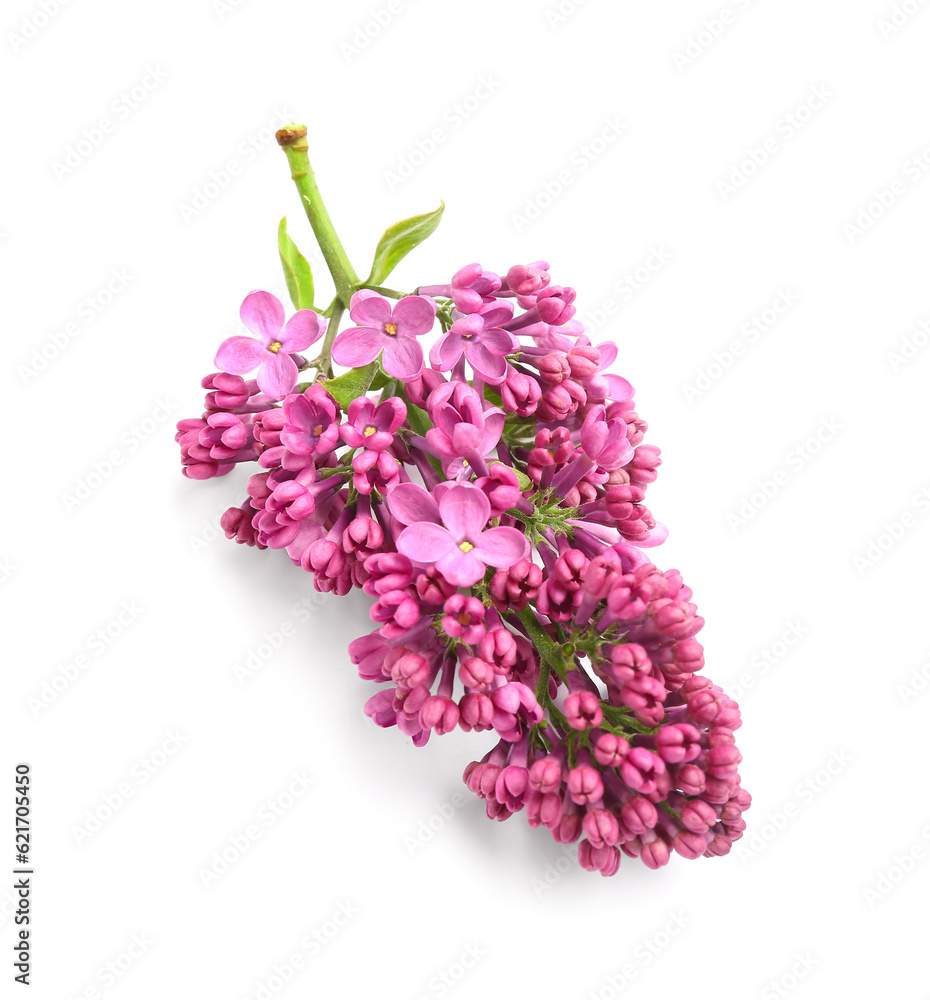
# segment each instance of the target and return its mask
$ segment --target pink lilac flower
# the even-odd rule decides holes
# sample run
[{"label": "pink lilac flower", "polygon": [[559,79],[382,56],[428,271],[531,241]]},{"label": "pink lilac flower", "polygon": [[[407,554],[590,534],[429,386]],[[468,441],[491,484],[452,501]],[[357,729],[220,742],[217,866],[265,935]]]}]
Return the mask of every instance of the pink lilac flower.
[{"label": "pink lilac flower", "polygon": [[283,397],[294,388],[298,377],[298,368],[291,355],[306,349],[321,337],[325,329],[325,321],[316,312],[306,309],[297,312],[285,323],[284,308],[275,296],[265,291],[253,291],[246,296],[240,308],[240,320],[255,336],[251,337],[239,335],[227,339],[220,346],[214,362],[222,371],[240,375],[258,369],[256,380],[259,389],[270,396]]},{"label": "pink lilac flower", "polygon": [[443,525],[424,521],[410,525],[403,530],[397,540],[398,550],[416,563],[434,565],[455,586],[471,586],[483,577],[487,566],[507,567],[528,555],[529,545],[524,535],[516,529],[509,527],[486,528],[490,512],[490,503],[482,490],[470,485],[462,484],[453,487],[444,493],[438,504]]},{"label": "pink lilac flower", "polygon": [[353,448],[361,447],[371,451],[382,451],[390,447],[394,441],[394,434],[403,423],[407,414],[407,408],[403,401],[395,397],[390,397],[376,407],[374,402],[366,397],[359,397],[350,404],[347,416],[349,421],[341,427],[341,435],[346,444]]},{"label": "pink lilac flower", "polygon": [[360,367],[371,363],[383,352],[382,365],[387,373],[405,382],[418,378],[423,369],[423,349],[416,339],[432,330],[436,312],[436,304],[430,297],[418,295],[406,296],[398,301],[393,307],[388,299],[369,289],[363,289],[351,296],[350,317],[357,325],[338,334],[332,346],[332,357],[338,364],[348,367]]},{"label": "pink lilac flower", "polygon": [[497,384],[503,382],[507,374],[506,355],[514,352],[520,347],[514,335],[499,327],[512,317],[512,309],[505,303],[493,303],[482,307],[480,311],[467,314],[455,320],[450,329],[433,347],[430,353],[431,363],[440,371],[450,371],[463,356],[475,372],[488,383]]}]

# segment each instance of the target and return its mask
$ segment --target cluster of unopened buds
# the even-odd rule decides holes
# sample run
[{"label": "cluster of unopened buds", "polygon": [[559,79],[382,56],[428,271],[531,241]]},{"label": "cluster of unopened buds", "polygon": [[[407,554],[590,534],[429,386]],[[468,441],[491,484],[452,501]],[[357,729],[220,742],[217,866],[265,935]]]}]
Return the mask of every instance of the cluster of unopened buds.
[{"label": "cluster of unopened buds", "polygon": [[[371,596],[374,630],[348,645],[360,676],[378,686],[364,710],[380,727],[396,726],[418,746],[454,730],[496,733],[496,746],[465,769],[464,781],[498,821],[520,812],[562,843],[576,842],[582,867],[612,876],[625,853],[657,869],[674,853],[690,859],[726,854],[742,833],[750,797],[739,785],[738,706],[702,674],[701,618],[678,571],[658,569],[645,554],[668,534],[644,502],[659,465],[659,448],[644,442],[646,424],[635,411],[631,384],[608,370],[618,354],[614,343],[592,344],[575,316],[574,289],[553,283],[546,262],[512,266],[504,275],[466,264],[447,281],[404,294],[383,288],[383,266],[366,283],[356,279],[312,197],[303,198],[338,289],[329,309],[300,308],[288,319],[278,298],[262,290],[247,294],[239,314],[249,334],[226,339],[202,385],[207,390],[204,414],[177,425],[184,474],[195,480],[225,475],[244,463],[256,463],[244,501],[221,518],[227,536],[247,545],[284,550],[321,591],[343,594],[356,587]],[[306,302],[306,264],[281,227],[281,253],[294,305]],[[431,233],[439,213],[402,222],[385,233],[375,257],[391,261],[391,245],[411,249],[397,234]],[[278,134],[293,168],[303,166],[307,146],[301,129]],[[308,362],[303,353],[321,340],[320,356]],[[346,306],[351,324],[338,330]]]}]

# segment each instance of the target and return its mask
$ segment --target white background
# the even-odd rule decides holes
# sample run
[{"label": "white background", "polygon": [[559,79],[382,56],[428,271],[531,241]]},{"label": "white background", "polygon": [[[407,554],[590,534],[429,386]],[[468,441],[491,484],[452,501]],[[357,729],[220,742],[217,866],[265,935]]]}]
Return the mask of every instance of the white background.
[{"label": "white background", "polygon": [[[917,1],[615,2],[491,4],[171,0],[152,6],[104,0],[12,0],[3,8],[3,238],[7,450],[0,600],[5,628],[0,868],[13,869],[13,765],[28,760],[34,772],[34,992],[40,998],[440,996],[630,997],[923,996],[928,878],[926,558],[928,291],[930,16]],[[707,673],[741,700],[743,780],[754,796],[746,837],[728,858],[672,863],[655,873],[626,858],[616,879],[585,873],[521,816],[493,824],[461,783],[463,764],[485,752],[488,737],[446,736],[417,751],[396,731],[376,731],[360,710],[373,687],[358,681],[344,647],[368,627],[364,597],[315,599],[310,580],[279,553],[253,551],[218,538],[218,515],[243,497],[244,474],[199,484],[181,479],[173,423],[201,412],[201,379],[251,288],[283,292],[274,236],[281,215],[307,254],[312,240],[271,131],[293,119],[310,124],[311,161],[339,232],[360,273],[386,224],[447,202],[441,229],[390,278],[396,288],[441,281],[473,259],[494,270],[545,257],[557,281],[574,286],[597,339],[612,337],[664,462],[649,504],[673,534],[655,561],[682,569],[706,620]],[[3,981],[12,983],[12,874],[0,889]],[[243,682],[236,671],[284,626],[293,633]],[[764,312],[780,295],[792,305],[766,326]]]}]

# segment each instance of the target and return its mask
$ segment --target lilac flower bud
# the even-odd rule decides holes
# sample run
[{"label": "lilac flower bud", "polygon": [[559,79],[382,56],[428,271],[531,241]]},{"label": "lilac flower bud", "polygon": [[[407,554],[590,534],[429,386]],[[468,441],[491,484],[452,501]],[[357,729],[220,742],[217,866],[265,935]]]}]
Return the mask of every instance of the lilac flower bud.
[{"label": "lilac flower bud", "polygon": [[446,599],[453,595],[456,591],[455,585],[445,579],[434,566],[431,566],[417,576],[415,588],[418,596],[427,604],[440,606],[445,603]]},{"label": "lilac flower bud", "polygon": [[640,857],[644,864],[651,869],[655,870],[667,864],[670,858],[669,845],[661,838],[657,837],[649,843],[643,843]]},{"label": "lilac flower bud", "polygon": [[473,762],[466,767],[464,775],[464,780],[468,788],[480,798],[487,798],[495,794],[496,780],[502,768],[491,763],[479,763]]},{"label": "lilac flower bud", "polygon": [[502,770],[498,776],[495,787],[495,797],[512,812],[520,811],[523,807],[525,797],[529,789],[528,770],[524,767],[509,765]]},{"label": "lilac flower bud", "polygon": [[646,725],[657,726],[665,715],[664,702],[668,692],[659,680],[649,675],[637,674],[622,686],[620,693],[621,702],[631,708],[638,721]]},{"label": "lilac flower bud", "polygon": [[543,262],[537,262],[537,264],[521,265],[513,265],[506,274],[506,283],[509,289],[521,296],[528,296],[536,294],[549,283],[548,265]]},{"label": "lilac flower bud", "polygon": [[601,351],[592,345],[574,346],[567,354],[567,360],[571,370],[571,374],[574,379],[583,382],[593,378],[597,372],[601,363]]},{"label": "lilac flower bud", "polygon": [[593,752],[596,760],[603,768],[618,768],[630,750],[629,744],[623,737],[604,731],[597,734]]},{"label": "lilac flower bud", "polygon": [[537,365],[542,379],[548,384],[559,384],[571,376],[572,372],[570,364],[566,355],[559,353],[551,353],[538,360]]},{"label": "lilac flower bud", "polygon": [[681,821],[687,830],[702,834],[717,822],[717,815],[715,809],[708,803],[701,799],[691,799],[680,810]]},{"label": "lilac flower bud", "polygon": [[576,813],[563,814],[558,825],[551,828],[553,838],[560,843],[571,843],[578,839],[581,834],[581,826],[582,816]]},{"label": "lilac flower bud", "polygon": [[367,700],[364,706],[364,713],[380,727],[387,728],[397,724],[397,715],[392,703],[393,699],[390,690],[382,690]]},{"label": "lilac flower bud", "polygon": [[421,726],[425,729],[435,730],[438,735],[443,735],[453,730],[458,726],[460,713],[458,705],[450,698],[443,696],[431,696],[423,705],[420,710],[419,717]]},{"label": "lilac flower bud", "polygon": [[553,576],[567,591],[576,591],[582,587],[588,567],[589,561],[582,551],[576,549],[566,549],[556,560],[553,571]]},{"label": "lilac flower bud", "polygon": [[348,649],[351,661],[357,665],[360,678],[366,680],[381,681],[390,676],[390,671],[384,668],[385,660],[389,647],[385,639],[375,632],[356,639],[349,645]]},{"label": "lilac flower bud", "polygon": [[537,380],[511,366],[504,381],[500,387],[503,408],[509,413],[514,413],[518,416],[524,417],[531,416],[536,412],[542,391]]},{"label": "lilac flower bud", "polygon": [[384,659],[384,669],[399,688],[410,690],[424,684],[428,681],[431,672],[428,661],[422,656],[402,646],[390,650]]},{"label": "lilac flower bud", "polygon": [[239,507],[231,507],[222,515],[220,523],[227,538],[235,539],[238,543],[256,547],[260,549],[266,549],[265,545],[259,543],[252,521],[255,512],[248,500]]},{"label": "lilac flower bud", "polygon": [[585,815],[582,822],[582,826],[585,834],[594,847],[603,847],[617,844],[620,838],[619,824],[613,813],[607,809],[601,807],[588,811]]},{"label": "lilac flower bud", "polygon": [[371,596],[377,596],[393,590],[404,590],[412,583],[413,571],[409,559],[399,553],[374,553],[365,559],[365,567],[370,576],[364,586],[365,593]]},{"label": "lilac flower bud", "polygon": [[491,729],[495,711],[494,705],[490,698],[485,693],[469,693],[462,697],[459,703],[460,714],[459,725],[465,731],[482,731]]},{"label": "lilac flower bud", "polygon": [[656,480],[657,476],[656,470],[661,463],[659,455],[661,449],[650,445],[639,445],[635,450],[632,459],[627,463],[626,468],[629,473],[631,483],[640,487],[644,487]]},{"label": "lilac flower bud", "polygon": [[559,761],[551,757],[544,757],[535,761],[529,771],[529,781],[532,788],[541,793],[554,793],[560,788],[562,777],[562,767]]},{"label": "lilac flower bud", "polygon": [[491,597],[497,609],[502,612],[509,610],[519,611],[524,609],[529,603],[537,597],[542,581],[542,572],[539,566],[524,557],[507,570],[500,570],[491,578],[490,591]]},{"label": "lilac flower bud", "polygon": [[701,753],[700,734],[696,728],[688,724],[675,724],[661,727],[656,735],[656,751],[666,763],[686,763],[696,758]]},{"label": "lilac flower bud", "polygon": [[642,747],[636,747],[631,750],[620,766],[620,776],[629,788],[647,796],[659,787],[659,777],[666,773],[664,761],[657,755]]},{"label": "lilac flower bud", "polygon": [[706,773],[696,765],[692,764],[686,764],[676,769],[674,781],[675,786],[687,795],[699,795],[704,792],[706,785]]},{"label": "lilac flower bud", "polygon": [[492,685],[495,675],[494,668],[486,661],[477,657],[468,657],[459,666],[459,679],[468,692],[484,692]]},{"label": "lilac flower bud", "polygon": [[251,396],[258,392],[257,384],[254,380],[247,382],[239,376],[222,372],[217,372],[205,376],[200,383],[202,387],[211,391],[207,393],[205,401],[205,410],[221,410],[232,411],[247,404]]},{"label": "lilac flower bud", "polygon": [[569,770],[567,778],[567,789],[572,801],[581,806],[600,801],[604,796],[604,786],[600,774],[597,769],[588,765],[581,765]]},{"label": "lilac flower bud", "polygon": [[646,798],[640,795],[634,795],[624,803],[621,809],[621,818],[624,825],[633,835],[639,835],[654,828],[658,822],[658,815],[655,805]]},{"label": "lilac flower bud", "polygon": [[703,855],[706,849],[708,838],[703,834],[693,832],[689,830],[685,830],[678,833],[674,838],[672,844],[675,851],[687,859],[693,860]]},{"label": "lilac flower bud", "polygon": [[604,718],[599,697],[590,691],[581,691],[570,695],[565,699],[563,711],[570,726],[577,730],[582,730],[599,727]]},{"label": "lilac flower bud", "polygon": [[581,867],[588,871],[597,871],[603,876],[607,877],[616,874],[619,869],[621,854],[617,848],[606,844],[597,845],[590,840],[583,840],[579,843],[578,854],[578,860]]},{"label": "lilac flower bud", "polygon": [[530,791],[527,795],[525,801],[528,825],[535,827],[542,825],[551,831],[560,825],[562,818],[562,801],[559,795],[552,793],[541,793],[537,791]]},{"label": "lilac flower bud", "polygon": [[631,642],[615,645],[610,650],[611,662],[610,666],[605,668],[611,678],[619,685],[627,684],[637,676],[648,676],[652,668],[652,663],[646,650],[640,644]]},{"label": "lilac flower bud", "polygon": [[492,665],[495,672],[505,675],[517,662],[518,649],[516,638],[506,628],[496,628],[486,633],[480,640],[478,644],[478,654]]}]

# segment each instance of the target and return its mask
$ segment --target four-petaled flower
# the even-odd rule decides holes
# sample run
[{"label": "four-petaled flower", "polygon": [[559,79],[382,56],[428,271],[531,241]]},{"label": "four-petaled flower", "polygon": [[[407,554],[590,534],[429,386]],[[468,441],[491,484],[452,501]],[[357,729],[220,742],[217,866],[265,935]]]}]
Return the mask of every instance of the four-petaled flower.
[{"label": "four-petaled flower", "polygon": [[427,333],[432,329],[436,313],[436,303],[428,296],[414,295],[403,297],[392,307],[390,301],[370,289],[363,289],[351,296],[350,317],[358,325],[338,333],[332,347],[332,357],[338,364],[348,367],[359,367],[369,364],[383,352],[382,363],[384,370],[390,375],[406,382],[417,378],[423,370],[424,359],[422,346],[414,339]]},{"label": "four-petaled flower", "polygon": [[343,440],[349,447],[356,448],[362,447],[370,451],[382,451],[390,448],[394,441],[394,435],[406,418],[407,410],[405,403],[396,397],[390,397],[376,406],[372,400],[364,396],[353,399],[348,410],[348,422],[342,425],[340,429]]},{"label": "four-petaled flower", "polygon": [[227,339],[220,345],[214,364],[224,372],[240,375],[258,369],[256,379],[259,389],[266,394],[277,397],[285,396],[295,387],[299,370],[291,355],[306,349],[321,337],[325,329],[326,321],[311,309],[298,310],[285,325],[285,313],[281,302],[269,292],[257,290],[249,293],[240,306],[240,320],[255,336],[236,335]]},{"label": "four-petaled flower", "polygon": [[486,381],[493,384],[500,384],[506,378],[508,366],[504,355],[518,351],[519,345],[515,337],[499,327],[512,319],[512,308],[509,304],[496,302],[455,320],[449,330],[433,347],[430,354],[430,360],[434,367],[441,371],[451,370],[463,355],[474,371]]},{"label": "four-petaled flower", "polygon": [[436,568],[449,582],[458,587],[470,587],[483,577],[487,566],[507,568],[530,554],[528,541],[520,531],[511,527],[486,527],[490,512],[490,504],[485,494],[475,486],[461,483],[445,491],[437,503],[443,524],[424,521],[408,525],[397,538],[397,550],[413,561],[423,565],[435,564]]}]

